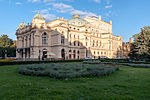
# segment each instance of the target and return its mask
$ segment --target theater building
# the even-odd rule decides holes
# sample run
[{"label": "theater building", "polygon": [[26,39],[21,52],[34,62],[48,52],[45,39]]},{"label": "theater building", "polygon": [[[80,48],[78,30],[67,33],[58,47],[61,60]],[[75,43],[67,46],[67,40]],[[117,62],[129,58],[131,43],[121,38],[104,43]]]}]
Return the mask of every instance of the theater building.
[{"label": "theater building", "polygon": [[32,19],[32,23],[28,23],[26,24],[23,22],[19,25],[16,31],[17,41],[17,58],[32,59],[39,59],[37,58],[43,59],[41,58],[50,59],[83,59],[86,57],[91,57],[96,58],[100,57],[113,58],[121,57],[122,40],[122,36],[116,36],[112,34],[112,21],[108,22],[103,21],[100,15],[97,19],[97,17],[91,17],[87,16],[84,18],[82,18],[78,15],[73,15],[73,17],[72,18],[67,20],[63,18],[64,17],[60,18],[59,17],[55,20],[48,22],[46,22],[43,16],[38,12]]}]

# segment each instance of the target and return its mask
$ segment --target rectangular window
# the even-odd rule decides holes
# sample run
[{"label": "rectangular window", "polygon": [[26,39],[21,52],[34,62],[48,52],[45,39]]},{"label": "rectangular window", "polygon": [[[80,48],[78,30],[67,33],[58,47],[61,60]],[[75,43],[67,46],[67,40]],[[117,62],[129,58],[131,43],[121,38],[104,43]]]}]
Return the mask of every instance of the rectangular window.
[{"label": "rectangular window", "polygon": [[43,45],[47,45],[48,43],[48,38],[46,37],[42,37],[42,43]]},{"label": "rectangular window", "polygon": [[64,36],[61,36],[61,44],[64,44]]}]

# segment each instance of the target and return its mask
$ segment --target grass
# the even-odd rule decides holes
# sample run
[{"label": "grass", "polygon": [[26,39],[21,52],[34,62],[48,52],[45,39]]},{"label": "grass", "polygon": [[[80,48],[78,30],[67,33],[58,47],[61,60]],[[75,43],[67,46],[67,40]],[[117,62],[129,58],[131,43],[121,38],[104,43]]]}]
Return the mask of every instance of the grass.
[{"label": "grass", "polygon": [[124,66],[121,67],[120,70],[109,76],[106,76],[98,78],[79,78],[67,80],[62,80],[54,79],[47,77],[26,76],[22,75],[17,72],[18,65],[15,65],[11,66],[1,66],[0,69],[0,100],[149,100],[150,96],[150,69],[138,68],[136,68]]}]

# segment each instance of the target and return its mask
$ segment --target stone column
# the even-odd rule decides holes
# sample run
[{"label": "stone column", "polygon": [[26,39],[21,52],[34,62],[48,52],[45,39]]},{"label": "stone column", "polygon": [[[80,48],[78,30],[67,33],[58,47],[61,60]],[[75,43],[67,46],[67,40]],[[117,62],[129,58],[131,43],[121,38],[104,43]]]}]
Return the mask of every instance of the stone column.
[{"label": "stone column", "polygon": [[25,60],[25,49],[23,49],[23,60]]}]

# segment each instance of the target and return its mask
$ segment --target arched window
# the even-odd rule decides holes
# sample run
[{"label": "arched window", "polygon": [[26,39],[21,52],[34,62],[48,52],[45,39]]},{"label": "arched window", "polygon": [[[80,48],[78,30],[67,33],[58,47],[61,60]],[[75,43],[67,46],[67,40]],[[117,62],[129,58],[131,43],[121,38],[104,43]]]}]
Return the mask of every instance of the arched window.
[{"label": "arched window", "polygon": [[31,46],[31,34],[29,37],[29,46]]},{"label": "arched window", "polygon": [[86,45],[87,47],[87,43],[86,41]]},{"label": "arched window", "polygon": [[48,37],[47,33],[44,32],[42,35],[42,45],[47,45],[48,43]]},{"label": "arched window", "polygon": [[78,49],[77,53],[78,55],[78,59],[80,59],[80,51]]},{"label": "arched window", "polygon": [[97,48],[98,46],[98,40],[97,42]]},{"label": "arched window", "polygon": [[73,54],[73,58],[76,59],[76,51],[74,49]]},{"label": "arched window", "polygon": [[71,42],[68,43],[71,45]]},{"label": "arched window", "polygon": [[71,50],[69,50],[69,53],[71,53]]},{"label": "arched window", "polygon": [[47,49],[43,49],[43,54],[42,58],[47,58]]},{"label": "arched window", "polygon": [[76,41],[74,41],[74,46],[76,46]]},{"label": "arched window", "polygon": [[80,46],[80,42],[78,40],[78,46]]},{"label": "arched window", "polygon": [[24,48],[24,38],[22,38],[22,48]]},{"label": "arched window", "polygon": [[69,50],[69,59],[72,59],[72,55],[71,52],[73,51]]},{"label": "arched window", "polygon": [[61,36],[61,44],[64,44],[64,36]]},{"label": "arched window", "polygon": [[77,53],[80,54],[79,49]]},{"label": "arched window", "polygon": [[27,42],[28,38],[26,35],[25,41],[25,45],[27,48],[28,40]]},{"label": "arched window", "polygon": [[62,59],[66,60],[65,59],[65,49],[62,49],[61,51],[61,55]]}]

